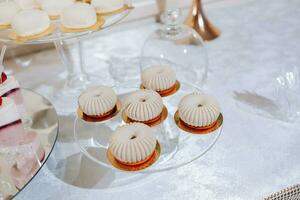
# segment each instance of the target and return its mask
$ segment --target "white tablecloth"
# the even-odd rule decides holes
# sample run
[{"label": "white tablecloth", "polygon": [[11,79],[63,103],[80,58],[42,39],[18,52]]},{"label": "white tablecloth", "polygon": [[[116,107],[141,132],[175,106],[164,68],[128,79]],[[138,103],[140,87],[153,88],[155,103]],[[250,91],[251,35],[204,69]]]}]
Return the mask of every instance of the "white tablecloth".
[{"label": "white tablecloth", "polygon": [[[241,1],[236,0],[207,5],[207,13],[216,26],[223,32],[220,38],[207,44],[209,56],[209,75],[206,88],[217,96],[221,104],[225,120],[223,132],[215,147],[203,157],[193,163],[177,169],[149,176],[121,188],[109,188],[109,181],[105,184],[97,185],[97,178],[109,179],[112,173],[108,170],[99,177],[97,167],[88,167],[90,161],[83,157],[78,148],[73,142],[72,129],[72,118],[60,117],[60,135],[52,156],[47,164],[27,187],[15,199],[29,199],[33,200],[48,199],[163,199],[207,199],[230,200],[261,199],[271,193],[300,182],[300,130],[297,124],[293,125],[255,115],[238,107],[234,98],[235,92],[249,91],[266,88],[274,81],[274,76],[284,64],[285,58],[284,53],[300,56],[300,0],[255,0]],[[141,47],[147,35],[158,27],[153,23],[138,26],[134,25],[123,31],[92,39],[84,44],[87,52],[94,52],[95,57],[107,59],[113,56],[133,57],[138,56]],[[57,78],[57,74],[63,70],[56,53],[53,49],[52,51],[37,53],[32,59],[30,66],[25,69],[15,67],[16,75],[25,87],[29,87],[41,92]],[[13,62],[8,62],[12,67],[17,65]],[[93,58],[89,57],[87,62],[93,62]],[[101,56],[98,52],[104,52],[105,56]],[[97,68],[90,68],[91,71],[97,71]],[[20,59],[25,62],[29,57]],[[68,172],[63,171],[67,165]],[[45,79],[51,77],[46,84]],[[89,175],[85,174],[88,168]],[[81,178],[76,177],[79,173]],[[82,175],[89,178],[84,179]]]}]

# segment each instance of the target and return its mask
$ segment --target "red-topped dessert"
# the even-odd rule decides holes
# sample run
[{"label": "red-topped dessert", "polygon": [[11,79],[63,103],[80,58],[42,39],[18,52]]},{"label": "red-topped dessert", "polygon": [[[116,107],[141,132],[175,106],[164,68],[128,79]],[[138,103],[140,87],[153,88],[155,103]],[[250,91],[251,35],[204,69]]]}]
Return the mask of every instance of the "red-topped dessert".
[{"label": "red-topped dessert", "polygon": [[8,96],[17,90],[19,90],[20,86],[17,80],[12,76],[7,76],[5,72],[4,71],[4,66],[0,65],[0,75],[1,73],[0,82],[0,96],[4,97],[8,97]]},{"label": "red-topped dessert", "polygon": [[0,82],[0,96],[3,97],[8,97],[14,100],[17,105],[18,110],[23,119],[26,115],[25,106],[24,108],[22,92],[20,90],[20,86],[18,82],[13,76],[9,76],[5,74],[3,65],[0,64],[0,75],[1,73]]}]

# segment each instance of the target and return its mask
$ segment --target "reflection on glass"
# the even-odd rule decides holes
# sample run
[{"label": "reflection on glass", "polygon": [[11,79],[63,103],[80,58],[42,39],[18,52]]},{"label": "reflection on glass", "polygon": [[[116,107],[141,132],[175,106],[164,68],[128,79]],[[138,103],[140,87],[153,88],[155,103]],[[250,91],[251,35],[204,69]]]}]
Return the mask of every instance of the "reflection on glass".
[{"label": "reflection on glass", "polygon": [[299,67],[292,65],[293,66],[288,66],[282,69],[279,76],[276,78],[277,84],[277,91],[276,98],[277,96],[276,103],[277,101],[280,108],[280,114],[282,119],[286,119],[286,121],[294,122],[295,121],[300,117],[300,92],[299,71]]},{"label": "reflection on glass", "polygon": [[18,114],[18,110],[12,99],[6,98],[1,99],[3,104],[0,107],[0,111],[6,111],[7,114],[1,116],[2,125],[0,127],[0,197],[5,199],[18,193],[34,177],[48,157],[55,143],[58,131],[58,122],[55,110],[48,100],[33,92],[21,89],[19,92],[24,100],[23,105],[26,110],[26,114],[28,114],[32,120],[31,126],[25,129],[24,124],[21,119],[22,117]]}]

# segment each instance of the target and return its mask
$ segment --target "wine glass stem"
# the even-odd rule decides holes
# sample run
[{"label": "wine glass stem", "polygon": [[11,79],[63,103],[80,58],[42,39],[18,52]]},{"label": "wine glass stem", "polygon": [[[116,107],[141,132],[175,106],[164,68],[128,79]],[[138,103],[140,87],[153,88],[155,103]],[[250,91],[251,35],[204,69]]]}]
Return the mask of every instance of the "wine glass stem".
[{"label": "wine glass stem", "polygon": [[64,41],[55,41],[54,43],[57,51],[60,57],[62,62],[66,69],[67,73],[66,87],[73,88],[79,88],[83,87],[88,80],[87,79],[87,74],[85,69],[85,65],[83,51],[83,45],[82,41],[78,40],[74,41],[76,42],[70,44]]}]

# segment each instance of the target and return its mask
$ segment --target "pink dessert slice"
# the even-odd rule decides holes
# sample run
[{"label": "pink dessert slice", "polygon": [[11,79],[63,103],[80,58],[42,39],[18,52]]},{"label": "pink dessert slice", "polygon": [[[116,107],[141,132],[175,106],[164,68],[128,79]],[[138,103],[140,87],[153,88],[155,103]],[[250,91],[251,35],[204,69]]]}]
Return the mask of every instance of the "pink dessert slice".
[{"label": "pink dessert slice", "polygon": [[11,171],[12,178],[17,188],[20,189],[33,177],[38,170],[45,157],[45,152],[35,132],[29,132],[25,137],[23,141],[22,146],[20,149],[21,152],[19,154],[16,159],[16,163],[12,166]]},{"label": "pink dessert slice", "polygon": [[45,152],[36,133],[32,132],[26,132],[23,126],[17,107],[15,103],[12,99],[5,97],[4,98],[0,97],[0,152],[11,153],[15,156],[14,161],[11,171],[12,178],[17,188],[21,189],[31,178],[35,174],[39,168],[41,163],[44,159],[45,155]]}]

